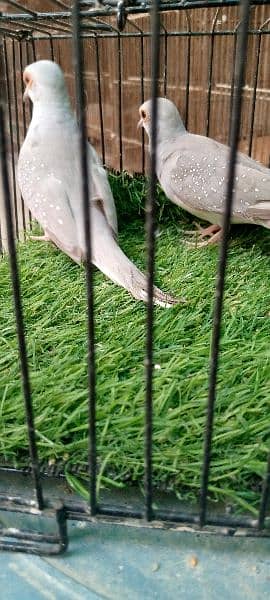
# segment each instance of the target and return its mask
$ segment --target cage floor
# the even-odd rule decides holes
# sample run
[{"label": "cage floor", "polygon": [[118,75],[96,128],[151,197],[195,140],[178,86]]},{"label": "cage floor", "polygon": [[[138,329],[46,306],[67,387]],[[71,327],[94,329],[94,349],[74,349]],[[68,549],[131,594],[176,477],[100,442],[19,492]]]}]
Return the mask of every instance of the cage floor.
[{"label": "cage floor", "polygon": [[228,538],[203,534],[194,534],[186,532],[151,530],[142,528],[134,528],[108,524],[88,524],[80,522],[69,523],[70,543],[68,551],[64,556],[56,558],[43,558],[15,553],[2,552],[0,556],[1,567],[0,574],[1,589],[5,590],[5,599],[10,600],[48,599],[67,600],[83,599],[92,600],[104,599],[153,600],[170,600],[174,598],[184,598],[188,600],[214,599],[227,600],[230,596],[235,600],[261,600],[269,597],[270,573],[270,539],[259,539]]},{"label": "cage floor", "polygon": [[[157,218],[158,223],[156,277],[159,286],[187,300],[170,310],[156,309],[155,325],[154,414],[153,456],[154,482],[160,488],[169,488],[185,500],[194,497],[199,490],[208,378],[208,370],[215,277],[218,249],[213,247],[191,250],[183,242],[184,232],[192,228],[192,218],[173,207],[160,194]],[[269,300],[270,234],[261,228],[233,227],[226,291],[211,470],[209,491],[214,498],[255,515],[261,478],[264,474],[269,443],[269,399],[270,395],[269,338]],[[84,472],[87,458],[87,433],[88,427],[84,272],[52,246],[28,241],[19,247],[21,279],[39,453],[44,466],[59,461],[66,473],[70,484],[85,495],[82,486],[78,489],[76,475],[69,475],[69,466],[78,465]],[[99,273],[95,274],[97,399],[98,486],[118,487],[141,480],[143,472],[143,392],[145,333],[145,307]],[[0,440],[1,464],[27,464],[27,444],[17,358],[17,352],[7,259],[0,260],[1,295],[0,319],[2,336],[0,392],[1,401]],[[123,249],[140,268],[144,269],[144,224],[138,213],[143,211],[144,184],[138,179],[111,178],[120,218],[120,243]]]}]

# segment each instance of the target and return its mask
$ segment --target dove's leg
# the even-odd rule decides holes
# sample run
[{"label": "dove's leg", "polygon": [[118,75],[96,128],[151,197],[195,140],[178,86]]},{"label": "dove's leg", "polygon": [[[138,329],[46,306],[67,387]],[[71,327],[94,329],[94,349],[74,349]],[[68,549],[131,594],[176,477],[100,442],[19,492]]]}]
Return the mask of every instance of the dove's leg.
[{"label": "dove's leg", "polygon": [[217,231],[211,235],[208,240],[203,241],[198,244],[199,247],[205,246],[210,244],[214,244],[220,241],[221,241],[222,235],[222,228],[219,228],[218,231]]},{"label": "dove's leg", "polygon": [[[214,244],[220,241],[222,237],[222,230],[221,228],[215,233],[213,233],[209,239],[201,241],[191,242],[186,242],[187,245],[193,248],[199,248],[207,246],[211,244]],[[199,236],[200,238],[202,237],[200,236]]]},{"label": "dove's leg", "polygon": [[[207,228],[203,229],[201,234],[198,236],[199,240],[203,240],[198,242],[198,238],[195,242],[186,242],[186,246],[187,245],[193,248],[197,248],[204,247],[210,244],[214,244],[220,241],[222,237],[222,232],[223,234],[222,228],[217,225],[212,225]],[[205,240],[201,239],[206,236],[209,235],[209,239]]]},{"label": "dove's leg", "polygon": [[194,235],[200,238],[203,238],[207,236],[211,236],[213,234],[217,232],[221,229],[219,225],[215,224],[209,225],[210,226],[204,228],[200,226],[197,222],[193,222],[197,230],[185,231],[185,234],[191,235],[194,236]]},{"label": "dove's leg", "polygon": [[[185,242],[189,246],[195,248],[207,246],[209,244],[213,244],[218,242],[221,238],[222,233],[222,229],[219,225],[215,224],[210,225],[206,228],[202,228],[199,224],[195,222],[195,226],[198,231],[187,232],[196,236],[196,242]],[[204,240],[202,239],[209,236],[209,240]]]},{"label": "dove's leg", "polygon": [[214,234],[220,231],[221,229],[221,227],[219,225],[215,224],[213,224],[205,228],[202,228],[200,225],[196,224],[197,229],[198,228],[200,236],[198,237],[203,238],[207,236],[211,236],[210,239],[212,239],[213,234]]}]

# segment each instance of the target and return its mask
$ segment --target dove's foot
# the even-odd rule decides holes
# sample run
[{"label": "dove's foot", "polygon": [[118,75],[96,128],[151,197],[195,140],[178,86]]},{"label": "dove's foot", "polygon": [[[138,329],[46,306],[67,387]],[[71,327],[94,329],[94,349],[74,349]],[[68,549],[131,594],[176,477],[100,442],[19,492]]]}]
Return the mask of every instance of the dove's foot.
[{"label": "dove's foot", "polygon": [[49,236],[45,235],[41,236],[34,236],[30,235],[29,238],[30,240],[34,241],[38,241],[49,242],[50,240]]},{"label": "dove's foot", "polygon": [[220,228],[217,232],[212,234],[209,238],[209,239],[197,243],[197,247],[203,247],[211,244],[215,244],[219,242],[221,240],[222,236],[222,229]]},{"label": "dove's foot", "polygon": [[212,239],[214,233],[220,232],[221,228],[219,225],[215,224],[213,224],[205,228],[203,228],[198,224],[196,222],[196,226],[199,232],[199,237],[202,238],[209,236],[210,236],[210,239]]},{"label": "dove's foot", "polygon": [[[215,224],[209,226],[203,229],[199,224],[195,223],[198,232],[186,232],[190,234],[196,235],[196,242],[186,242],[187,245],[194,248],[198,248],[202,247],[219,242],[222,236],[222,229],[219,225]],[[209,235],[209,239],[205,240],[203,238],[207,237]]]}]

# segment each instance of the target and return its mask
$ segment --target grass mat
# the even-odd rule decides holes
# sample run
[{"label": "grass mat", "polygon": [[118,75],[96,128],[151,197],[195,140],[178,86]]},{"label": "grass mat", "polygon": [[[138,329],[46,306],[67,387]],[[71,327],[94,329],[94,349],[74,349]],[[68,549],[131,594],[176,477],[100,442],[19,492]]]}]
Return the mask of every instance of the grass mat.
[{"label": "grass mat", "polygon": [[[187,302],[170,309],[155,308],[155,337],[153,467],[155,484],[159,487],[173,490],[179,498],[195,498],[199,489],[208,381],[208,372],[215,279],[218,251],[216,247],[190,249],[183,243],[184,229],[191,229],[192,217],[173,206],[159,193],[157,212],[156,283],[164,290],[185,297]],[[269,360],[270,293],[269,288],[270,258],[270,234],[261,228],[235,227],[232,231],[224,310],[210,480],[212,498],[226,501],[255,513],[269,446],[270,371]],[[88,418],[84,271],[51,245],[29,241],[18,245],[18,253],[38,446],[41,459],[45,461],[64,460],[69,465],[78,465],[84,470],[87,460],[87,422]],[[98,485],[120,486],[128,482],[141,482],[143,473],[143,428],[145,324],[145,306],[96,271],[94,283],[96,330]],[[23,402],[20,382],[9,270],[7,257],[0,260],[0,336],[0,462],[19,466],[27,463],[27,442]],[[125,252],[141,269],[145,269],[144,201],[145,180],[111,175],[111,182],[119,215],[119,242]]]}]

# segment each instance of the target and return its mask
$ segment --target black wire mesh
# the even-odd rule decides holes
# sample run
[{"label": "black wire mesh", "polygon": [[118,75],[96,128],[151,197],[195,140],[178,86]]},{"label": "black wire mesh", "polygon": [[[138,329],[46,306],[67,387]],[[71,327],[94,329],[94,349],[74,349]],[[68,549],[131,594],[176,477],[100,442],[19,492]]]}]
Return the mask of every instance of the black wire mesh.
[{"label": "black wire mesh", "polygon": [[[230,159],[223,241],[221,245],[217,278],[210,365],[209,386],[202,471],[200,505],[196,512],[175,508],[155,509],[153,503],[152,458],[153,374],[153,327],[154,323],[153,294],[155,243],[156,158],[155,149],[157,114],[157,102],[160,74],[160,46],[162,40],[164,51],[163,74],[163,94],[167,94],[168,42],[170,38],[184,35],[187,40],[185,109],[185,123],[189,120],[191,37],[197,33],[191,30],[189,10],[207,6],[203,2],[164,3],[154,2],[150,5],[138,2],[104,2],[97,8],[94,2],[75,2],[71,15],[69,3],[54,2],[54,11],[43,13],[19,2],[7,2],[7,11],[0,14],[1,52],[1,68],[6,96],[2,98],[0,132],[1,163],[7,231],[22,377],[36,507],[40,513],[49,507],[43,493],[39,470],[23,320],[15,245],[15,238],[19,236],[18,207],[21,200],[17,190],[15,169],[16,159],[30,116],[21,102],[23,93],[22,78],[18,81],[16,75],[17,60],[22,73],[24,65],[37,59],[36,44],[41,40],[48,40],[49,56],[54,61],[59,51],[58,41],[69,38],[73,40],[74,69],[76,74],[76,105],[81,136],[80,140],[82,183],[87,254],[86,275],[88,318],[89,454],[89,474],[90,506],[85,503],[66,503],[59,513],[54,509],[59,526],[59,538],[36,540],[22,533],[15,542],[5,542],[8,532],[0,530],[0,547],[28,551],[47,552],[41,541],[52,544],[53,551],[62,551],[66,546],[66,532],[63,524],[66,518],[90,518],[95,515],[101,518],[160,520],[164,523],[187,523],[200,526],[228,527],[229,533],[243,527],[254,534],[267,533],[266,515],[270,485],[270,454],[263,486],[258,518],[238,517],[223,514],[215,516],[207,507],[209,473],[211,466],[211,455],[222,311],[229,238],[236,151],[239,136],[242,94],[247,51],[248,35],[255,36],[255,64],[252,98],[252,112],[248,145],[249,155],[252,151],[255,111],[262,36],[270,34],[268,18],[259,29],[249,29],[250,1],[242,0],[241,5],[242,15],[234,31],[216,31],[219,6],[236,5],[236,2],[207,2],[208,6],[217,7],[210,31],[200,33],[210,37],[210,53],[207,92],[206,134],[209,134],[210,126],[214,48],[217,35],[234,36],[234,48],[235,68],[232,73],[231,96]],[[143,103],[145,95],[144,81],[145,59],[144,39],[151,37],[151,96],[153,100],[152,151],[149,174],[149,193],[146,213],[148,293],[145,370],[146,375],[145,410],[145,473],[144,490],[145,506],[125,507],[123,502],[107,504],[97,502],[96,414],[95,381],[93,277],[91,262],[90,215],[88,193],[91,174],[86,157],[87,132],[84,105],[84,89],[83,68],[85,56],[82,41],[86,37],[94,39],[102,158],[106,163],[106,149],[103,118],[102,77],[100,66],[100,40],[107,37],[116,40],[117,58],[119,169],[123,169],[122,76],[123,39],[139,38],[140,42],[140,60],[141,72],[140,95]],[[161,12],[174,9],[186,10],[187,31],[168,32],[160,20]],[[131,15],[151,11],[151,32],[144,31],[131,21],[132,31],[125,32],[124,27]],[[24,499],[0,497],[0,510],[20,510],[18,506],[24,506]],[[23,229],[30,216],[21,208]],[[142,135],[142,172],[145,168],[144,139]],[[4,128],[4,114],[7,106],[8,127]],[[12,174],[12,191],[9,184],[9,167]],[[118,28],[107,18],[116,17]],[[7,41],[11,42],[11,55],[7,51]],[[32,546],[31,539],[38,542],[38,546]],[[251,3],[262,5],[267,1]],[[11,166],[7,163],[10,152]],[[11,206],[15,207],[14,219]],[[10,113],[14,102],[14,114]]]}]

